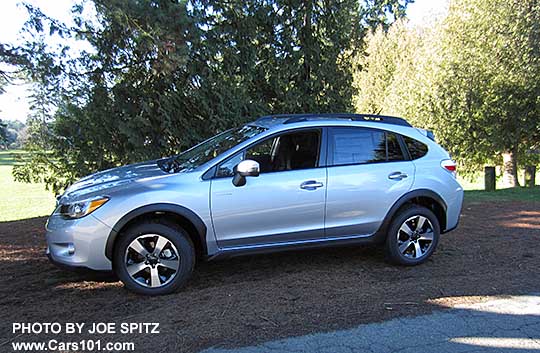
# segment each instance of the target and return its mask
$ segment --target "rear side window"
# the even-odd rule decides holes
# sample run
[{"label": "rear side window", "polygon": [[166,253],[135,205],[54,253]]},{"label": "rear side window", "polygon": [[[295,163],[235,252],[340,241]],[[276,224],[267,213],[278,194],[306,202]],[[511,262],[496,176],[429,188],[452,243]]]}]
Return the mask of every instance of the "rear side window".
[{"label": "rear side window", "polygon": [[381,130],[365,128],[332,128],[329,141],[330,154],[332,159],[332,165],[336,166],[345,165],[373,163],[404,160],[404,155],[396,135]]},{"label": "rear side window", "polygon": [[423,143],[412,138],[405,136],[403,136],[406,145],[412,160],[420,158],[426,155],[428,150],[428,146]]}]

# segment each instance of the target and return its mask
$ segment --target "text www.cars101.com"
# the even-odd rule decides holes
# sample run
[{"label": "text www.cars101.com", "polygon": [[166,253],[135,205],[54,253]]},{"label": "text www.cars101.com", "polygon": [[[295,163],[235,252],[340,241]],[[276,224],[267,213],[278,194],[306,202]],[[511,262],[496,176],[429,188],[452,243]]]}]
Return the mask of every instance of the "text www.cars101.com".
[{"label": "text www.cars101.com", "polygon": [[42,342],[12,342],[12,347],[14,351],[20,351],[24,352],[31,351],[135,351],[135,344],[132,342],[103,342],[100,340],[83,340],[76,342],[64,342],[53,339]]}]

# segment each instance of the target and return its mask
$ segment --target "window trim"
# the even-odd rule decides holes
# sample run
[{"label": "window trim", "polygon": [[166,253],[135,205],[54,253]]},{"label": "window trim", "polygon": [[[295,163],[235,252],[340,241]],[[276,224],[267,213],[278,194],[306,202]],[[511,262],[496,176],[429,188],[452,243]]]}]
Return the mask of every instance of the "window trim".
[{"label": "window trim", "polygon": [[[405,150],[406,151],[410,161],[414,161],[423,158],[429,153],[430,149],[430,148],[429,144],[427,144],[415,138],[408,136],[400,135],[403,146]],[[405,142],[405,138],[408,138],[419,143],[420,143],[426,147],[426,153],[420,157],[414,159],[409,149],[406,140]]]},{"label": "window trim", "polygon": [[[374,164],[393,163],[411,161],[410,156],[408,151],[405,147],[402,138],[401,134],[391,131],[371,127],[357,126],[329,126],[327,135],[327,167],[341,167],[348,166],[367,165]],[[386,157],[384,161],[380,161],[360,163],[350,163],[344,164],[334,165],[334,154],[333,145],[334,144],[330,143],[336,129],[360,129],[374,131],[383,133],[385,137],[385,151]],[[399,146],[403,155],[403,160],[388,160],[388,133],[394,134],[398,140]]]},{"label": "window trim", "polygon": [[413,160],[409,150],[404,139],[404,136],[400,134],[396,133],[395,133],[398,139],[402,151],[404,155],[405,160],[410,161],[412,161]]},{"label": "window trim", "polygon": [[217,176],[219,166],[234,158],[239,154],[244,154],[250,148],[257,144],[265,142],[266,140],[274,138],[278,136],[300,131],[313,130],[318,130],[320,134],[317,166],[313,168],[308,168],[293,170],[274,171],[270,172],[261,173],[261,175],[267,175],[275,173],[281,173],[283,172],[313,170],[311,169],[325,168],[327,165],[328,156],[327,151],[328,140],[326,127],[322,126],[311,126],[307,127],[303,127],[279,131],[254,141],[232,155],[218,162],[206,171],[203,175],[204,179],[217,179],[232,178],[232,176]]},{"label": "window trim", "polygon": [[390,162],[397,162],[410,161],[412,160],[410,154],[406,145],[403,139],[403,135],[399,133],[390,131],[387,131],[387,133],[391,133],[395,135],[397,139],[404,158],[402,161],[397,160],[393,161],[387,161]]}]

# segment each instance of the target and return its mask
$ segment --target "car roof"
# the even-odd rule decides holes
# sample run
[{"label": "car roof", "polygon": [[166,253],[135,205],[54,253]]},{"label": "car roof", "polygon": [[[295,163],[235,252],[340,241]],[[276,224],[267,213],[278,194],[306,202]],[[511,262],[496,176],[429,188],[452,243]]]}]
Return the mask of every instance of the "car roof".
[{"label": "car roof", "polygon": [[405,119],[397,117],[374,114],[363,114],[341,113],[325,113],[323,114],[312,113],[308,114],[284,114],[263,116],[248,125],[254,125],[269,128],[278,125],[283,125],[302,122],[314,122],[321,121],[319,122],[340,121],[356,121],[381,123],[412,127]]}]

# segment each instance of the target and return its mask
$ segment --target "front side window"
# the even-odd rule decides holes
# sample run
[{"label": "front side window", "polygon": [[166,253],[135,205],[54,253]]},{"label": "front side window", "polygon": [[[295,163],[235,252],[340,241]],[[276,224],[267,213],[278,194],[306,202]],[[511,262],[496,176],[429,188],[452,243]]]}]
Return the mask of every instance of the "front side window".
[{"label": "front side window", "polygon": [[333,166],[375,163],[391,161],[401,161],[405,159],[398,138],[395,134],[376,129],[364,128],[332,128],[329,141],[332,161]]},{"label": "front side window", "polygon": [[219,165],[219,166],[216,173],[216,177],[224,177],[233,176],[234,174],[234,169],[244,158],[244,152],[240,152],[235,155]]},{"label": "front side window", "polygon": [[203,142],[187,151],[163,161],[160,166],[164,170],[178,172],[192,170],[211,160],[235,146],[263,132],[266,128],[250,125],[229,130],[215,136],[210,139]]},{"label": "front side window", "polygon": [[218,167],[217,176],[220,177],[233,176],[234,172],[234,167],[241,161],[245,159],[256,160],[259,164],[261,173],[296,170],[314,168],[318,166],[321,135],[321,131],[317,129],[315,130],[304,130],[287,133],[274,137],[269,138],[239,153],[225,161]]}]

